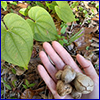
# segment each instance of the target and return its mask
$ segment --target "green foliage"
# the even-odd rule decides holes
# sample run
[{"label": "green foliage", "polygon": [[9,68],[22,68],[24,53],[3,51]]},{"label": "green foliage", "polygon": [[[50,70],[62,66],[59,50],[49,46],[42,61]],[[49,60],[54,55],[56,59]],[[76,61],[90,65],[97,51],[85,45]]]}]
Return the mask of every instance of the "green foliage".
[{"label": "green foliage", "polygon": [[83,11],[83,7],[79,7],[79,10],[82,11]]},{"label": "green foliage", "polygon": [[65,39],[61,40],[59,40],[59,42],[63,47],[64,44],[68,44],[68,41]]},{"label": "green foliage", "polygon": [[28,14],[29,9],[31,9],[31,6],[26,7],[28,8],[23,8],[19,10],[19,13],[25,16],[29,15]]},{"label": "green foliage", "polygon": [[12,8],[11,7],[10,11],[12,14],[14,12]]},{"label": "green foliage", "polygon": [[[26,3],[30,4],[32,1],[26,1]],[[24,0],[23,2],[25,2]]]},{"label": "green foliage", "polygon": [[41,7],[45,8],[43,4],[39,1],[34,1],[36,5],[40,6]]},{"label": "green foliage", "polygon": [[7,1],[1,1],[1,6],[6,12],[7,8]]},{"label": "green foliage", "polygon": [[28,15],[31,19],[27,19],[27,21],[29,24],[32,30],[34,35],[34,39],[38,41],[50,41],[57,40],[56,34],[57,36],[57,31],[52,18],[48,12],[44,9],[41,7],[36,6],[34,7],[33,7],[29,10]]},{"label": "green foliage", "polygon": [[1,97],[4,93],[4,90],[1,90]]},{"label": "green foliage", "polygon": [[11,89],[10,85],[6,84],[4,84],[7,89],[11,90]]},{"label": "green foliage", "polygon": [[76,1],[71,4],[71,8],[74,8],[78,6],[80,4]]},{"label": "green foliage", "polygon": [[95,6],[98,10],[99,8],[99,4],[98,2]]},{"label": "green foliage", "polygon": [[52,9],[52,13],[55,13],[55,8],[54,10],[55,6],[57,6],[57,5],[56,1],[52,1],[52,3],[47,3],[49,2],[45,1],[46,5],[49,9],[49,13]]},{"label": "green foliage", "polygon": [[6,81],[2,78],[1,79],[3,82],[5,87],[10,90],[13,89],[9,86],[11,85],[8,85]]},{"label": "green foliage", "polygon": [[68,3],[65,1],[57,1],[55,2],[59,5],[57,6],[55,6],[55,10],[60,19],[64,21],[65,23],[75,21],[75,17],[72,12],[71,8],[70,8]]},{"label": "green foliage", "polygon": [[[31,5],[26,8],[23,8],[19,11],[22,15],[27,16],[27,14],[30,18],[25,21],[25,20],[18,15],[16,14],[11,13],[6,15],[3,20],[3,23],[1,20],[1,56],[2,60],[4,60],[15,65],[18,65],[19,67],[26,68],[26,70],[31,56],[33,45],[33,38],[38,41],[46,41],[51,42],[49,41],[57,40],[63,45],[64,43],[68,45],[69,45],[74,41],[79,38],[83,34],[79,35],[80,31],[70,38],[71,39],[66,40],[64,36],[57,35],[57,31],[53,20],[49,13],[43,8],[45,8],[43,4],[41,2],[37,1],[24,1],[27,2]],[[49,10],[53,12],[56,11],[56,12],[58,16],[63,22],[64,23],[60,26],[62,27],[61,32],[63,34],[65,33],[67,26],[66,22],[72,22],[76,20],[71,9],[66,1],[53,1],[50,3],[49,4],[46,0],[46,5],[49,9]],[[28,81],[24,81],[27,82],[24,84],[27,84],[22,86],[25,88],[26,88],[34,86],[34,83],[30,84],[29,85]],[[17,72],[12,68],[13,69],[11,69],[14,74]],[[30,6],[33,5],[37,5],[39,6],[32,7]],[[15,85],[12,82],[13,86]],[[15,5],[17,4],[13,2]],[[73,5],[77,5],[77,3]],[[6,8],[5,5],[4,8]],[[84,10],[83,12],[85,13]],[[13,13],[13,10],[12,11]]]},{"label": "green foliage", "polygon": [[14,1],[10,1],[10,4],[13,5],[17,5],[17,2]]},{"label": "green foliage", "polygon": [[86,50],[89,50],[89,46],[88,47],[87,45]]},{"label": "green foliage", "polygon": [[[16,65],[21,66],[27,69],[27,68],[31,55],[33,43],[33,35],[30,27],[28,23],[22,18],[16,14],[10,13],[11,14],[7,14],[4,18],[4,20],[3,18],[5,25],[4,25],[2,21],[1,23],[1,58],[6,61],[10,63],[12,63]],[[6,24],[6,28],[5,26]]]},{"label": "green foliage", "polygon": [[22,85],[26,90],[28,87],[26,85],[22,84]]},{"label": "green foliage", "polygon": [[[66,44],[67,46],[71,44],[73,42],[79,38],[84,34],[82,33],[83,34],[79,34],[84,30],[80,30],[80,31],[76,33],[72,36],[70,37],[72,38],[67,37],[67,40],[63,38],[64,39],[58,38],[60,39],[59,42],[61,45]],[[68,35],[67,34],[67,36],[68,36]]]},{"label": "green foliage", "polygon": [[14,80],[13,79],[12,84],[14,87],[15,89],[16,85],[15,84],[16,80]]},{"label": "green foliage", "polygon": [[79,21],[79,18],[76,18],[76,21]]},{"label": "green foliage", "polygon": [[10,99],[16,99],[18,98],[13,97],[10,97]]},{"label": "green foliage", "polygon": [[60,34],[64,34],[68,25],[64,23],[61,25],[62,28],[60,32],[62,33]]},{"label": "green foliage", "polygon": [[96,63],[94,67],[96,68],[98,65]]},{"label": "green foliage", "polygon": [[28,14],[28,9],[27,8],[23,8],[19,10],[19,13],[25,16],[29,15]]},{"label": "green foliage", "polygon": [[27,79],[26,80],[25,78],[25,83],[28,87],[29,83]]},{"label": "green foliage", "polygon": [[11,68],[11,69],[14,75],[15,73],[16,75],[16,70],[13,68]]},{"label": "green foliage", "polygon": [[30,84],[28,80],[26,78],[25,81],[25,86],[23,83],[22,86],[26,89],[32,87],[36,84],[34,83]]},{"label": "green foliage", "polygon": [[92,5],[96,3],[94,2],[93,0],[91,3]]},{"label": "green foliage", "polygon": [[82,11],[84,12],[82,13],[87,14],[87,11],[85,10]]},{"label": "green foliage", "polygon": [[36,84],[34,83],[30,84],[29,83],[28,87],[32,87]]},{"label": "green foliage", "polygon": [[88,20],[88,23],[91,23],[91,20]]},{"label": "green foliage", "polygon": [[80,31],[74,34],[69,40],[68,44],[66,45],[69,45],[73,42],[79,38],[84,34],[82,33],[83,34],[79,34],[84,30],[80,30]]}]

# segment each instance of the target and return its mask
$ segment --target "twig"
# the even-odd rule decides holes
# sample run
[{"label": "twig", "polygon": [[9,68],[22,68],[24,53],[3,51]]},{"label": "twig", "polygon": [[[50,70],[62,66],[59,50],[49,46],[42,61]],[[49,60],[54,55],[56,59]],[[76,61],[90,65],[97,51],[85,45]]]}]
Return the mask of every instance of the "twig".
[{"label": "twig", "polygon": [[22,85],[23,81],[24,80],[22,80],[18,87],[16,88],[18,88]]}]

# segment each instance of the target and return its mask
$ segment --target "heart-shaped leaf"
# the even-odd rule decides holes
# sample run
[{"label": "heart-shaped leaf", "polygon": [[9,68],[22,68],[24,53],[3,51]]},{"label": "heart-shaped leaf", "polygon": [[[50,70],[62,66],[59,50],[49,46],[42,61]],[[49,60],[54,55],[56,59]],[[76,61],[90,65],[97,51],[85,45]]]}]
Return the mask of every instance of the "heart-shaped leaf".
[{"label": "heart-shaped leaf", "polygon": [[71,9],[69,5],[66,1],[57,1],[55,2],[59,5],[57,6],[55,6],[55,10],[60,19],[67,23],[68,22],[76,21],[75,20],[75,16],[73,14]]},{"label": "heart-shaped leaf", "polygon": [[4,10],[6,11],[7,9],[7,1],[1,1],[1,5]]},{"label": "heart-shaped leaf", "polygon": [[27,21],[31,27],[34,35],[34,39],[38,41],[50,41],[57,40],[56,34],[57,36],[57,31],[52,18],[48,12],[43,8],[38,6],[34,6],[36,7],[33,7],[29,10],[28,15],[31,19],[27,19]]},{"label": "heart-shaped leaf", "polygon": [[22,18],[19,15],[11,13],[9,14],[8,14],[4,17],[3,21],[4,19],[4,25],[2,21],[1,23],[1,58],[6,61],[10,63],[12,63],[16,65],[21,66],[27,69],[28,64],[31,56],[32,51],[33,39],[33,35],[30,27],[28,23]]}]

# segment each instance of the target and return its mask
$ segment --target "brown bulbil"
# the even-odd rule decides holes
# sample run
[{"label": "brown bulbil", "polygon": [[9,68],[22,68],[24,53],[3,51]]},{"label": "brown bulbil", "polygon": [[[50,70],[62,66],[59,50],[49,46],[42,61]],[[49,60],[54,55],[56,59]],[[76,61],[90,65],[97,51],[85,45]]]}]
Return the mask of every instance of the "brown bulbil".
[{"label": "brown bulbil", "polygon": [[63,96],[71,93],[72,89],[72,86],[69,84],[64,84],[60,79],[57,83],[56,90],[57,88],[57,93],[61,96]]},{"label": "brown bulbil", "polygon": [[91,78],[81,73],[77,73],[76,77],[74,81],[74,85],[77,91],[82,93],[83,94],[87,94],[93,91],[94,85],[94,83]]},{"label": "brown bulbil", "polygon": [[63,68],[63,70],[68,69],[72,69],[69,65],[65,65]]},{"label": "brown bulbil", "polygon": [[63,71],[61,70],[59,70],[55,75],[56,80],[57,79],[61,79],[61,75]]},{"label": "brown bulbil", "polygon": [[[68,65],[65,65],[63,69],[64,70],[60,70],[56,73],[55,77],[60,80],[57,82],[57,86],[56,87],[57,91],[60,96],[65,96],[66,94],[70,94],[71,92],[71,96],[75,99],[80,99],[82,95],[83,94],[87,94],[93,91],[94,85],[94,83],[91,78],[87,76],[82,73],[76,72]],[[73,87],[73,92],[72,89],[72,85]]]},{"label": "brown bulbil", "polygon": [[71,93],[71,96],[75,99],[80,99],[82,95],[83,94],[79,92],[74,89],[73,89]]},{"label": "brown bulbil", "polygon": [[63,81],[66,83],[70,83],[71,81],[75,79],[76,75],[76,72],[68,65],[64,67],[64,71],[62,72],[61,79]]}]

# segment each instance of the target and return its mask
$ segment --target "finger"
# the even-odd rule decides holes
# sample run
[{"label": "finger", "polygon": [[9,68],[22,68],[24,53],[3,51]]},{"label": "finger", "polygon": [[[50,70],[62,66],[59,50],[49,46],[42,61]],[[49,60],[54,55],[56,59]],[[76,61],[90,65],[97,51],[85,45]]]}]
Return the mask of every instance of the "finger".
[{"label": "finger", "polygon": [[44,65],[48,72],[55,82],[57,81],[55,77],[55,75],[57,71],[55,67],[51,64],[47,56],[44,51],[41,51],[39,54],[39,56],[43,64]]},{"label": "finger", "polygon": [[70,95],[62,96],[64,97],[59,96],[56,90],[56,85],[54,81],[52,79],[48,74],[42,65],[38,65],[38,70],[42,78],[52,93],[55,99],[62,99],[67,98],[68,99],[72,99]]},{"label": "finger", "polygon": [[61,58],[59,57],[52,47],[49,43],[45,42],[44,44],[43,42],[43,47],[47,53],[53,61],[57,68],[58,69],[62,69],[64,66],[65,65]]},{"label": "finger", "polygon": [[53,94],[57,94],[56,90],[55,87],[56,89],[56,84],[55,83],[52,79],[48,74],[42,65],[38,65],[38,70],[42,78],[52,93]]},{"label": "finger", "polygon": [[53,40],[52,45],[55,50],[66,64],[70,65],[74,70],[78,72],[82,72],[75,62],[74,61],[70,55],[58,42],[54,41]]},{"label": "finger", "polygon": [[77,55],[76,57],[79,63],[83,68],[86,74],[87,75],[92,79],[97,82],[98,82],[99,78],[91,62],[87,60],[82,56],[78,54]]}]

